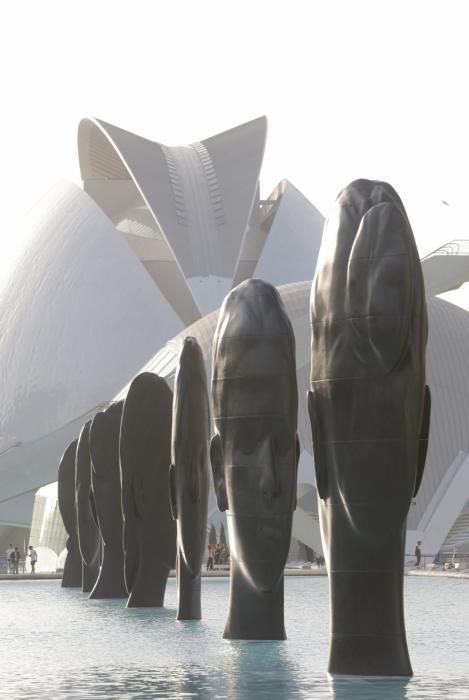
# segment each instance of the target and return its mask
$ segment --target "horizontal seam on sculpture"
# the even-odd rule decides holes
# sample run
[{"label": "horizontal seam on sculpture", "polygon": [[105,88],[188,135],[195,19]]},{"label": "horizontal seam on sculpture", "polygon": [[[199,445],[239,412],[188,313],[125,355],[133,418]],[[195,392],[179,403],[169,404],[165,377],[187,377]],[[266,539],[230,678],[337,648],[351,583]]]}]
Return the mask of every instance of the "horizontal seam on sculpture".
[{"label": "horizontal seam on sculpture", "polygon": [[285,338],[283,337],[291,338],[290,334],[286,332],[278,333],[264,333],[260,332],[258,333],[242,333],[231,335],[225,333],[217,339],[218,344],[226,339],[241,338],[251,337],[256,338],[265,338],[280,337]]},{"label": "horizontal seam on sculpture", "polygon": [[316,444],[339,444],[358,443],[381,442],[416,442],[421,440],[420,436],[411,437],[374,437],[358,439],[325,440],[319,440],[315,439]]},{"label": "horizontal seam on sculpture", "polygon": [[251,380],[259,378],[260,379],[264,379],[284,377],[288,377],[292,376],[293,372],[279,373],[274,373],[265,374],[250,376],[245,374],[233,375],[220,375],[212,377],[212,382],[223,381],[229,379],[247,379]]},{"label": "horizontal seam on sculpture", "polygon": [[396,570],[392,569],[360,570],[361,569],[356,570],[352,569],[343,570],[335,569],[329,569],[329,573],[360,574],[367,573],[387,573],[394,574]]},{"label": "horizontal seam on sculpture", "polygon": [[225,468],[240,469],[245,469],[249,470],[254,469],[258,467],[267,467],[271,465],[271,462],[261,462],[256,460],[256,463],[253,465],[226,463],[225,461]]},{"label": "horizontal seam on sculpture", "polygon": [[375,639],[384,638],[396,638],[394,637],[400,638],[402,633],[384,634],[380,633],[370,634],[343,633],[331,632],[331,637],[344,638],[356,637],[359,638],[371,638]]},{"label": "horizontal seam on sculpture", "polygon": [[226,416],[214,416],[214,420],[219,421],[225,421],[233,419],[245,418],[247,419],[269,417],[267,418],[277,417],[282,419],[289,415],[288,412],[282,413],[269,413],[263,412],[265,413],[242,414]]},{"label": "horizontal seam on sculpture", "polygon": [[[388,258],[394,258],[399,257],[410,258],[410,251],[405,252],[397,253],[392,253],[374,256],[366,255],[350,255],[350,253],[338,254],[334,254],[334,263],[338,260],[347,260],[351,262],[358,260],[378,260]],[[327,258],[328,261],[332,258]]]},{"label": "horizontal seam on sculpture", "polygon": [[409,252],[404,252],[400,253],[393,253],[371,256],[373,255],[360,255],[340,254],[334,256],[334,263],[338,260],[347,260],[351,263],[361,260],[372,261],[380,260],[390,258],[409,258],[411,257]]},{"label": "horizontal seam on sculpture", "polygon": [[332,321],[339,322],[345,322],[354,320],[359,319],[371,319],[375,318],[379,319],[384,318],[407,318],[412,317],[412,314],[362,314],[364,315],[359,315],[339,317],[335,318],[327,317],[321,319],[315,320],[311,320],[311,325],[317,325]]},{"label": "horizontal seam on sculpture", "polygon": [[[311,384],[323,382],[349,381],[368,381],[371,379],[388,379],[389,375],[384,374],[379,377],[372,375],[359,376],[349,377],[326,377],[319,379],[315,379],[311,380]],[[420,378],[421,374],[407,374],[409,380],[411,377]]]}]

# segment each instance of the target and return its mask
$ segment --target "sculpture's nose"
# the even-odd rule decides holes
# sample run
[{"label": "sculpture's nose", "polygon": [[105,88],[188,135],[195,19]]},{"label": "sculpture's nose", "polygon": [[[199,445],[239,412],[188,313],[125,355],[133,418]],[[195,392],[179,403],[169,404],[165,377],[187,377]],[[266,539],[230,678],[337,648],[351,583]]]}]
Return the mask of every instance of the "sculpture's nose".
[{"label": "sculpture's nose", "polygon": [[264,448],[261,456],[262,464],[260,484],[261,494],[264,501],[270,509],[279,495],[279,485],[277,475],[276,462],[275,447],[273,443],[273,439],[270,438],[264,442]]}]

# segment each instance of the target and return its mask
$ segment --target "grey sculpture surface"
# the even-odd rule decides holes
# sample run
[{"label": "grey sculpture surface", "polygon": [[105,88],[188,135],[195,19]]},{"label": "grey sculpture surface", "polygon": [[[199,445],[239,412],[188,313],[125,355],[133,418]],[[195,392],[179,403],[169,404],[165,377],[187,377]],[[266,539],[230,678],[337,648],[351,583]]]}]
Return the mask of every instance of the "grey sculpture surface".
[{"label": "grey sculpture surface", "polygon": [[195,338],[186,337],[183,342],[175,375],[172,422],[172,463],[170,467],[170,497],[172,513],[177,522],[177,572],[178,604],[177,619],[201,619],[201,572],[205,551],[207,523],[209,480],[209,461],[210,413],[206,372],[202,351]]},{"label": "grey sculpture surface", "polygon": [[279,295],[274,287],[260,280],[253,279],[242,283],[229,293],[221,309],[214,339],[212,387],[212,396],[215,432],[211,442],[210,454],[218,508],[227,513],[231,560],[229,613],[224,632],[224,638],[241,639],[285,639],[283,585],[283,574],[290,543],[293,513],[296,506],[296,489],[299,448],[297,433],[298,403],[295,360],[295,340],[291,324]]},{"label": "grey sculpture surface", "polygon": [[331,635],[329,672],[339,674],[409,676],[412,672],[407,646],[403,610],[403,573],[406,520],[411,501],[418,491],[425,463],[430,417],[430,394],[425,382],[425,354],[428,329],[423,279],[418,253],[406,212],[398,195],[389,184],[358,179],[340,193],[333,213],[326,223],[320,255],[311,295],[312,351],[312,388],[309,399],[321,528],[331,591]]},{"label": "grey sculpture surface", "polygon": [[171,514],[169,498],[169,468],[171,457],[172,393],[164,380],[152,373],[146,372],[137,376],[131,383],[124,403],[121,426],[120,455],[122,482],[122,507],[124,519],[124,541],[125,581],[129,592],[128,607],[158,607],[163,605],[167,580],[170,570],[175,567],[176,545],[176,525]]},{"label": "grey sculpture surface", "polygon": [[75,481],[77,516],[78,539],[82,562],[82,592],[91,592],[98,578],[101,552],[101,537],[99,531],[93,493],[91,483],[91,463],[89,447],[90,420],[84,426],[79,436],[76,455],[76,466]]},{"label": "grey sculpture surface", "polygon": [[78,440],[74,440],[66,449],[60,461],[58,472],[58,503],[61,516],[68,536],[66,544],[67,551],[62,580],[61,587],[82,587],[82,561],[78,543],[77,521],[75,487],[75,467],[76,453]]},{"label": "grey sculpture surface", "polygon": [[106,411],[97,413],[91,425],[90,434],[91,479],[98,523],[102,541],[102,563],[97,581],[89,598],[127,598],[128,594],[125,584],[124,575],[123,526],[119,456],[119,439],[123,400],[111,405]]}]

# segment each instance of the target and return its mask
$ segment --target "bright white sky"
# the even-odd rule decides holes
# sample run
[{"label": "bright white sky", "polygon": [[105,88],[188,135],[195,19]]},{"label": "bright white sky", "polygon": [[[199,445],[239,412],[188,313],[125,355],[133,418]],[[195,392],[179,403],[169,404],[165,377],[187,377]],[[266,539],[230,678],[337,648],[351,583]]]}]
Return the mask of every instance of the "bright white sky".
[{"label": "bright white sky", "polygon": [[0,50],[2,110],[0,137],[2,212],[0,237],[0,285],[27,241],[23,219],[31,207],[57,180],[68,179],[80,183],[76,143],[77,126],[81,117],[96,116],[146,137],[174,146],[199,140],[264,114],[269,118],[269,131],[261,182],[261,196],[267,196],[278,181],[286,176],[326,215],[340,188],[356,177],[386,179],[396,188],[405,203],[422,256],[453,238],[469,238],[465,204],[469,158],[468,42],[466,16],[469,6],[464,0],[386,2],[291,0],[210,1],[154,0],[21,0],[2,4]]}]

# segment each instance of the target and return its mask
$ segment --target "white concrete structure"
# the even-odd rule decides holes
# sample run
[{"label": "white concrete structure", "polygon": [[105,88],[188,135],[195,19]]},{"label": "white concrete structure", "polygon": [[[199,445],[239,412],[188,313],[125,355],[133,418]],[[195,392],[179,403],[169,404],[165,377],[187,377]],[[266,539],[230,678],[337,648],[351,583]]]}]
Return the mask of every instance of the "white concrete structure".
[{"label": "white concrete structure", "polygon": [[422,266],[427,294],[436,295],[456,289],[469,280],[469,240],[453,240],[422,259]]},{"label": "white concrete structure", "polygon": [[255,273],[276,284],[310,278],[320,244],[323,216],[289,183],[283,180],[266,201],[260,199],[259,175],[265,146],[267,123],[264,117],[186,147],[167,147],[98,120],[82,120],[77,138],[84,191],[72,184],[60,185],[43,199],[31,217],[31,242],[6,288],[0,292],[0,366],[3,378],[0,399],[0,523],[30,525],[34,491],[42,485],[55,480],[59,458],[68,443],[78,434],[84,422],[109,401],[146,361],[176,333],[218,307],[229,288]]},{"label": "white concrete structure", "polygon": [[[113,399],[143,366],[172,381],[181,336],[191,333],[199,339],[209,366],[217,309],[229,288],[254,275],[280,286],[296,335],[300,406],[299,429],[302,451],[299,470],[298,508],[294,521],[294,537],[316,550],[320,549],[310,430],[305,398],[309,382],[309,290],[321,239],[323,216],[288,181],[282,181],[265,201],[261,199],[259,180],[266,138],[266,118],[262,118],[185,147],[167,147],[93,118],[81,121],[78,137],[79,157],[84,189],[68,184],[58,186],[40,204],[31,219],[31,242],[9,283],[0,294],[0,367],[3,381],[0,396],[0,523],[30,525],[34,491],[55,478],[60,455],[88,418]],[[469,281],[469,242],[454,241],[423,260],[430,322],[427,371],[433,399],[429,454],[421,489],[409,515],[409,547],[412,552],[416,539],[422,539],[424,552],[433,554],[450,541],[469,541],[469,424],[469,313],[434,296]]]},{"label": "white concrete structure", "polygon": [[[426,466],[419,494],[411,506],[408,521],[408,552],[413,552],[417,539],[422,540],[425,553],[436,555],[443,546],[459,515],[469,522],[469,397],[469,367],[467,356],[469,345],[469,312],[440,299],[429,297],[427,301],[430,331],[427,352],[427,381],[432,391],[432,414],[429,446]],[[309,387],[310,365],[309,299],[311,282],[284,285],[279,289],[295,331],[299,398],[299,434],[302,451],[299,468],[299,497],[293,525],[293,537],[317,551],[321,549],[318,522],[311,434],[305,395]],[[184,331],[166,345],[141,371],[154,371],[172,384],[181,339],[186,335],[193,335],[198,339],[203,349],[207,368],[207,376],[211,377],[211,359],[212,339],[219,312],[214,312]],[[127,385],[115,398],[123,398],[127,391]],[[460,540],[465,532],[459,532]]]}]

